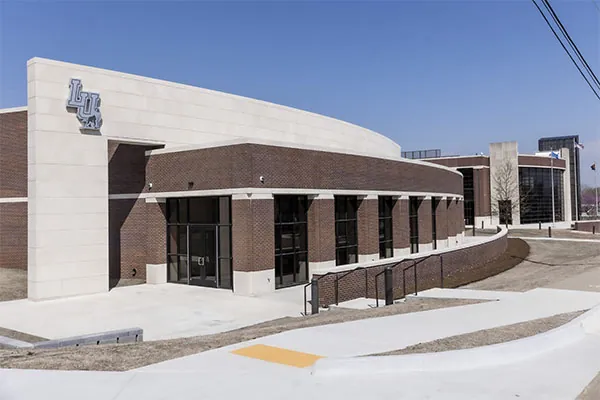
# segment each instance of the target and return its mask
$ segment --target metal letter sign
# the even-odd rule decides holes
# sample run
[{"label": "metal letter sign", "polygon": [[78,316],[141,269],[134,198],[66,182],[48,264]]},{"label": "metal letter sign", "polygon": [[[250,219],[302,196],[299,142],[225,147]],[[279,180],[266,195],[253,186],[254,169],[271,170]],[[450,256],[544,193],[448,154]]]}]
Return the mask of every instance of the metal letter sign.
[{"label": "metal letter sign", "polygon": [[102,125],[102,119],[100,109],[101,101],[99,93],[82,92],[82,84],[80,79],[71,79],[69,87],[70,91],[69,98],[67,102],[67,108],[72,108],[76,109],[77,117],[81,124],[81,129],[86,130],[99,130]]}]

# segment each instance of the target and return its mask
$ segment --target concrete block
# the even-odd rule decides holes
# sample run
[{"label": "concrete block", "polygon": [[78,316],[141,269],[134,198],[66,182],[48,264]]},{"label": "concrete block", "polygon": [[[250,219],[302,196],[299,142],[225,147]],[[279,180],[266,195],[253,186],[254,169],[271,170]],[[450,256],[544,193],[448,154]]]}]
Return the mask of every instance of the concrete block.
[{"label": "concrete block", "polygon": [[166,262],[162,264],[146,264],[146,282],[149,284],[163,284],[167,282],[167,267]]}]

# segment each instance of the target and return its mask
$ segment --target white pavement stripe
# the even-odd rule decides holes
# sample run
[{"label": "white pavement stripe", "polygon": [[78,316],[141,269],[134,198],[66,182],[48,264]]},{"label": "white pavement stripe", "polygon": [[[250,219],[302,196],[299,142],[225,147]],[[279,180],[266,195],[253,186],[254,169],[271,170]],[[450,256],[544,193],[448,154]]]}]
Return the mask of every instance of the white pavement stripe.
[{"label": "white pavement stripe", "polygon": [[29,198],[25,197],[7,197],[5,198],[0,198],[0,203],[16,203],[27,202]]}]

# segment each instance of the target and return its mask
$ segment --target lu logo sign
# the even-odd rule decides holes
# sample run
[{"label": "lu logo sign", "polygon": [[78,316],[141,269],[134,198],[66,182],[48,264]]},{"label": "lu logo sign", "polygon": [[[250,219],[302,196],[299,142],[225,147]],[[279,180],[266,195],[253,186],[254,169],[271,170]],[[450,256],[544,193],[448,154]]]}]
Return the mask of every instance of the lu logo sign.
[{"label": "lu logo sign", "polygon": [[102,118],[100,110],[101,101],[99,93],[86,92],[82,91],[83,86],[80,79],[71,79],[69,87],[70,91],[67,103],[67,109],[75,109],[77,117],[81,124],[81,130],[87,130],[98,131],[102,125]]}]

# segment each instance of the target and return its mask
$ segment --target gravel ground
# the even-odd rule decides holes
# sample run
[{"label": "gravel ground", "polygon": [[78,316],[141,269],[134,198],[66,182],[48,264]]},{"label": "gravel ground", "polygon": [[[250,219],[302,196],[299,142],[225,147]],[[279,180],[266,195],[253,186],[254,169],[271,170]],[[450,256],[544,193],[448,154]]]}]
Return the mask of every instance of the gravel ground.
[{"label": "gravel ground", "polygon": [[80,370],[124,371],[229,345],[294,329],[399,314],[480,303],[480,300],[449,299],[424,299],[412,299],[391,306],[362,310],[337,309],[306,317],[288,317],[223,333],[189,338],[116,345],[108,345],[50,350],[0,350],[0,368]]},{"label": "gravel ground", "polygon": [[27,298],[27,269],[0,268],[0,301],[7,301]]},{"label": "gravel ground", "polygon": [[596,269],[600,269],[600,246],[594,243],[549,241],[528,241],[530,252],[521,263],[511,269],[486,279],[463,286],[466,289],[520,291],[525,291],[540,287],[546,287],[582,273]]},{"label": "gravel ground", "polygon": [[520,323],[449,337],[410,346],[399,350],[372,355],[396,355],[437,352],[466,349],[511,341],[539,334],[561,326],[581,315],[584,311],[559,314],[551,317],[538,319]]}]

